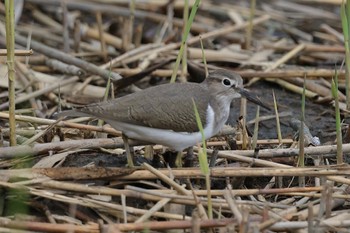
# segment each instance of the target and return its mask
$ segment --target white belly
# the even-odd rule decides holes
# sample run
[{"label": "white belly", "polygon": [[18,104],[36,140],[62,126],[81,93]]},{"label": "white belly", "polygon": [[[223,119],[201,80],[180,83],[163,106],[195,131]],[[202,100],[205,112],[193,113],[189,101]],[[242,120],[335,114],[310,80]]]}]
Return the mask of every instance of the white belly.
[{"label": "white belly", "polygon": [[[163,145],[176,150],[181,151],[202,141],[202,137],[200,132],[189,133],[183,132],[175,132],[171,130],[167,130],[147,127],[129,124],[127,123],[112,121],[107,121],[112,127],[117,129],[121,131],[128,137],[134,139]],[[214,133],[214,112],[212,108],[208,105],[207,114],[207,123],[204,129],[204,135],[205,139],[210,138]]]}]

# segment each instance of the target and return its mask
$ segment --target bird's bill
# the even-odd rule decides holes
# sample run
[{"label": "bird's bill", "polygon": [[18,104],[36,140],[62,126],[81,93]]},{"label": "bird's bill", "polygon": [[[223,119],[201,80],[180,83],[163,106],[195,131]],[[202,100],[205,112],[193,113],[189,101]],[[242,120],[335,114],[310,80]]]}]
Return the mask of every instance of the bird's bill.
[{"label": "bird's bill", "polygon": [[243,88],[239,88],[238,91],[241,95],[241,96],[254,103],[261,106],[262,107],[264,107],[266,109],[271,110],[269,106],[264,103],[259,99],[257,95]]}]

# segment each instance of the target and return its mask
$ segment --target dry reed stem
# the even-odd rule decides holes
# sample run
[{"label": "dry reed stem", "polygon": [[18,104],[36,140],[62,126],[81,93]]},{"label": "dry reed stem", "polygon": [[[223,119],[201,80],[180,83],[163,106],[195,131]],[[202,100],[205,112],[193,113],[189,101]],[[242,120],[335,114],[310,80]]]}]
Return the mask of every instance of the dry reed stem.
[{"label": "dry reed stem", "polygon": [[[293,79],[296,77],[303,77],[305,74],[309,78],[322,77],[330,79],[334,76],[334,70],[320,69],[315,70],[304,70],[306,71],[298,70],[276,70],[268,72],[262,71],[241,70],[235,71],[239,74],[244,78],[252,78],[256,77],[265,78],[276,79],[280,78],[287,79]],[[115,68],[114,71],[123,75],[128,76],[134,75],[142,71],[138,68]],[[172,73],[172,70],[158,69],[151,73],[156,76],[166,77],[170,77]],[[339,79],[344,78],[345,74],[345,71],[339,71],[338,75]],[[105,65],[102,67],[108,67],[109,63]],[[154,45],[155,49],[160,46]],[[120,60],[118,58],[117,62]],[[209,58],[210,60],[210,53]]]},{"label": "dry reed stem", "polygon": [[[202,40],[214,38],[219,36],[246,28],[248,25],[248,23],[245,23],[245,24],[230,26],[218,29],[202,34],[199,36],[194,37],[190,38],[187,42],[188,45],[191,45],[200,41],[200,37]],[[180,47],[181,43],[172,43],[167,45],[166,45],[154,50],[145,52],[142,54],[134,56],[124,60],[124,63],[128,64],[128,63],[136,61],[145,57],[153,53],[162,53],[177,49]],[[264,22],[270,19],[269,15],[264,15],[264,16],[257,18],[253,20],[253,25],[255,26]]]},{"label": "dry reed stem", "polygon": [[167,204],[172,200],[169,198],[164,198],[160,200],[152,207],[152,208],[139,218],[134,222],[137,223],[145,222],[154,215],[154,213],[160,210]]},{"label": "dry reed stem", "polygon": [[[60,142],[37,144],[32,147],[24,146],[18,146],[11,148],[0,148],[0,157],[5,158],[10,158],[27,154],[28,155],[37,155],[50,150],[61,150],[69,148],[75,148],[81,146],[81,148],[90,148],[108,146],[106,147],[115,148],[122,147],[121,139],[95,139],[77,140],[65,142]],[[298,155],[298,149],[289,148],[287,149],[268,149],[260,150],[258,154],[260,158],[285,157],[296,156]],[[326,146],[309,147],[305,148],[305,153],[308,155],[318,156],[323,155],[330,155],[334,156],[336,152],[336,145],[330,145]],[[75,128],[87,129],[99,132],[105,132],[120,135],[113,128],[90,126],[60,121],[57,126],[72,126]],[[232,152],[228,150],[220,152],[220,155],[229,157],[232,155],[254,156],[255,152],[251,150],[241,151],[237,150]],[[17,115],[15,119],[22,120],[28,120],[34,122],[38,120],[42,123],[47,124],[52,124],[56,121],[51,120]],[[343,144],[343,152],[346,153],[350,152],[350,144]],[[140,142],[130,140],[130,145],[140,145]],[[8,114],[0,112],[0,117],[7,118]],[[250,158],[239,157],[244,161],[252,162]],[[212,151],[208,149],[208,153],[212,153]],[[269,164],[266,160],[263,164]]]},{"label": "dry reed stem", "polygon": [[[92,131],[109,133],[109,134],[117,136],[121,136],[121,132],[118,131],[113,128],[104,126],[101,127],[97,126],[87,125],[75,123],[67,121],[61,121],[56,125],[59,127],[64,127],[75,128],[83,130],[87,130]],[[45,125],[49,125],[53,124],[57,121],[56,120],[46,119],[35,117],[20,115],[15,115],[15,119],[19,121],[29,122],[29,123]],[[0,112],[0,118],[3,118],[8,119],[9,117],[8,113]],[[1,152],[0,155],[1,157]]]},{"label": "dry reed stem", "polygon": [[[262,78],[282,78],[280,77],[287,78],[304,77],[305,74],[307,78],[313,77],[317,77],[332,78],[334,75],[334,70],[321,69],[313,70],[284,70],[280,70],[276,70],[267,72],[268,71],[238,71],[238,72],[242,77],[247,78],[259,77]],[[345,75],[345,71],[341,70],[343,71],[339,71],[338,76],[340,78],[344,78]]]},{"label": "dry reed stem", "polygon": [[[81,184],[58,181],[50,180],[42,180],[39,184],[43,187],[54,189],[70,191],[82,193],[95,194],[105,195],[118,196],[124,195],[129,197],[140,198],[147,200],[154,201],[159,201],[166,198],[172,198],[171,202],[182,204],[192,205],[196,205],[196,203],[193,198],[194,197],[179,195],[175,194],[173,190],[160,190],[152,189],[154,190],[144,189],[132,186],[127,186],[126,189],[117,189],[99,186],[88,186]],[[235,196],[244,196],[262,194],[278,194],[282,195],[284,194],[289,195],[293,192],[298,192],[302,196],[304,196],[304,193],[315,191],[322,191],[323,187],[297,187],[293,188],[269,189],[255,189],[243,190],[239,189],[231,190],[229,191]],[[200,196],[206,196],[207,194],[206,190],[194,190],[194,192],[200,199],[203,204],[206,205],[206,199]],[[212,196],[223,196],[226,191],[224,190],[212,190]],[[225,207],[223,200],[219,199],[213,198],[214,206],[218,203],[221,203],[220,206]],[[341,198],[346,198],[348,195],[338,195],[334,197]],[[239,205],[242,202],[238,201]]]},{"label": "dry reed stem", "polygon": [[[98,75],[102,77],[107,80],[109,79],[107,78],[111,78],[114,80],[118,80],[123,78],[118,74],[113,72],[109,73],[111,72],[104,70],[93,64],[85,61],[81,59],[77,58],[65,53],[58,50],[45,45],[42,43],[32,40],[31,43],[31,48],[35,50],[37,52],[39,52],[47,56],[61,61],[68,64],[74,65],[78,67],[79,67],[87,72]],[[25,37],[18,35],[16,35],[16,43],[20,44],[24,46],[28,43]]]},{"label": "dry reed stem", "polygon": [[[0,226],[9,228],[10,229],[24,229],[33,231],[44,232],[63,232],[72,231],[82,233],[96,233],[100,232],[99,226],[95,223],[91,223],[87,225],[79,226],[71,224],[54,224],[38,222],[30,221],[23,221],[9,220],[1,217],[0,222]],[[104,224],[103,227],[105,229],[115,229],[119,230],[123,232],[138,231],[142,231],[145,229],[154,230],[181,229],[191,229],[193,223],[189,220],[184,220],[180,221],[167,221],[165,222],[155,221],[144,223],[113,224]],[[237,222],[233,219],[229,218],[218,220],[219,219],[210,220],[199,220],[200,227],[203,229],[217,227],[224,227],[228,225]]]},{"label": "dry reed stem", "polygon": [[[33,51],[32,49],[28,50],[25,50],[18,49],[14,50],[14,55],[17,56],[29,56],[33,55]],[[0,49],[0,56],[6,56],[7,54],[7,49]]]},{"label": "dry reed stem", "polygon": [[[335,52],[344,53],[345,51],[344,47],[342,46],[338,46],[322,45],[309,43],[305,43],[306,47],[304,49],[305,52]],[[290,45],[281,45],[265,44],[266,49],[267,48],[274,49],[278,51],[289,51],[293,49],[298,46]]]},{"label": "dry reed stem", "polygon": [[227,202],[227,203],[231,210],[237,220],[238,223],[242,223],[243,217],[241,211],[238,207],[235,201],[231,195],[232,195],[232,191],[226,189],[224,193],[224,197]]},{"label": "dry reed stem", "polygon": [[[144,167],[154,175],[157,175],[155,176],[168,184],[176,190],[183,195],[190,196],[193,194],[188,190],[187,190],[183,187],[168,177],[172,176],[172,174],[168,174],[168,176],[167,176],[162,173],[161,173],[156,169],[145,163],[143,163],[143,167]],[[202,204],[201,203],[197,203],[197,207],[199,211],[201,220],[202,219],[208,219],[208,217],[204,208]],[[168,170],[167,170],[168,172],[170,171]]]},{"label": "dry reed stem", "polygon": [[286,54],[278,60],[274,62],[271,66],[266,69],[266,71],[270,71],[275,69],[281,65],[285,63],[289,60],[295,56],[300,52],[305,49],[306,45],[302,43],[303,44],[300,44],[291,50]]},{"label": "dry reed stem", "polygon": [[[159,179],[158,174],[163,179],[170,183],[179,191],[184,194],[190,194],[190,192],[167,177],[171,174],[177,178],[186,178],[190,177],[197,178],[204,178],[199,168],[182,168],[172,169],[171,172],[167,169],[158,169],[156,175],[149,171],[140,169],[115,168],[95,167],[77,168],[79,167],[63,167],[61,168],[47,168],[25,169],[0,170],[0,174],[1,174],[11,177],[34,177],[38,175],[44,175],[57,180],[65,180],[74,179],[78,180],[90,178],[91,179],[112,179],[118,177],[119,180],[136,180]],[[219,153],[219,156],[223,156],[229,159],[242,160],[242,162],[254,162],[252,163],[259,166],[263,165],[272,167],[256,168],[231,168],[231,169],[219,167],[211,168],[210,171],[212,177],[248,177],[271,176],[327,176],[329,180],[331,176],[344,176],[350,174],[350,168],[342,166],[309,167],[301,168],[296,168],[286,165],[266,161],[262,160],[249,158],[245,161],[244,156],[228,156]]]},{"label": "dry reed stem", "polygon": [[[67,85],[74,83],[80,78],[76,77],[72,77],[70,78],[65,80],[61,80],[55,84],[52,85],[42,89],[32,92],[28,94],[23,95],[16,98],[15,103],[18,104],[28,100],[32,98],[34,98],[47,93],[64,86]],[[9,106],[9,102],[6,102],[0,105],[0,109],[3,109],[8,107]]]},{"label": "dry reed stem", "polygon": [[[265,149],[259,150],[258,155],[259,158],[263,158],[284,157],[297,156],[299,151],[298,149],[292,148],[286,148],[284,149]],[[305,149],[305,154],[306,154],[310,156],[319,156],[330,155],[334,156],[336,153],[336,145],[323,145],[325,146],[307,147]],[[251,157],[255,155],[253,150],[226,150],[221,152],[224,155],[234,154],[238,155]],[[344,143],[343,146],[343,152],[345,153],[349,153],[350,151],[350,143]]]}]

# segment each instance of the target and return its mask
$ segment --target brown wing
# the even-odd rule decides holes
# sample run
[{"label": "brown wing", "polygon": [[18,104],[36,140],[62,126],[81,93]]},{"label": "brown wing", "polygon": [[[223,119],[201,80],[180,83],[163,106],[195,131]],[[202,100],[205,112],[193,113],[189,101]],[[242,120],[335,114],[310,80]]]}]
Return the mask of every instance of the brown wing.
[{"label": "brown wing", "polygon": [[[106,102],[90,105],[78,110],[80,112],[89,114],[105,120],[110,120],[156,128],[165,129],[171,129],[178,132],[194,132],[199,130],[196,122],[193,103],[192,99],[194,99],[199,112],[202,123],[205,127],[206,121],[206,112],[209,101],[209,94],[201,85],[193,83],[182,83],[180,84],[167,84],[154,87]],[[198,97],[200,94],[201,98]]]}]

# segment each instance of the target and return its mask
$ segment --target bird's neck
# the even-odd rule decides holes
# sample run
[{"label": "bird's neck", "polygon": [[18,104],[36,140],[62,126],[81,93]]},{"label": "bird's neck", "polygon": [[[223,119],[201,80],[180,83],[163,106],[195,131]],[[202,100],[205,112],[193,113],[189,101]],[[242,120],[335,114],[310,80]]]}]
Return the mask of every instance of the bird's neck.
[{"label": "bird's neck", "polygon": [[215,134],[219,132],[222,127],[226,122],[227,121],[229,116],[230,106],[231,100],[230,100],[224,96],[217,96],[216,98],[212,98],[210,102],[210,104],[213,109],[215,113],[215,125],[214,130]]}]

